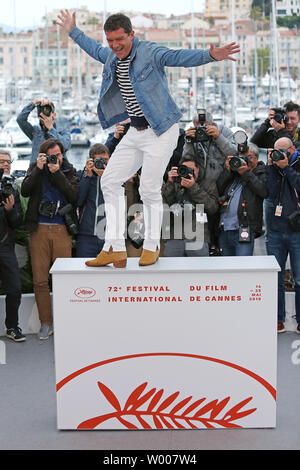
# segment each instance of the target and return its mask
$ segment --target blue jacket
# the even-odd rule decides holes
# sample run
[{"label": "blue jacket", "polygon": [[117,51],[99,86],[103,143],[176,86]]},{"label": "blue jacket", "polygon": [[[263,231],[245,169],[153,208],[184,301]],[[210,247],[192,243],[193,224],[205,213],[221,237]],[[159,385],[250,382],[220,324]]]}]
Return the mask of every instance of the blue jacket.
[{"label": "blue jacket", "polygon": [[[214,61],[207,50],[173,50],[159,45],[153,42],[140,41],[135,35],[130,56],[130,64],[129,73],[132,86],[139,104],[146,118],[153,130],[158,136],[166,131],[181,118],[182,114],[169,92],[165,70],[165,66],[176,67],[192,67],[202,65]],[[103,47],[100,43],[84,34],[81,30],[76,27],[71,30],[69,35],[80,47],[92,57],[104,64],[102,75],[102,83],[98,107],[98,114],[102,127],[106,129],[128,118],[127,111],[116,80],[116,71],[117,57],[109,47]]]},{"label": "blue jacket", "polygon": [[[299,168],[300,162],[300,155],[299,157],[283,169],[279,169],[276,165],[266,165],[266,180],[268,192],[268,198],[274,205],[274,210],[270,211],[270,218],[269,222],[270,226],[270,230],[282,232],[287,232],[291,231],[288,220],[288,218],[293,212],[297,210],[297,193],[300,197],[300,174],[295,168]],[[275,208],[279,201],[282,205],[282,216],[275,216]]]},{"label": "blue jacket", "polygon": [[70,132],[63,130],[57,130],[55,126],[50,130],[46,132],[39,126],[33,125],[28,121],[28,117],[30,113],[35,107],[34,103],[30,103],[30,104],[24,107],[20,113],[17,118],[17,122],[20,128],[24,133],[32,142],[32,152],[30,160],[30,163],[35,163],[37,159],[39,151],[40,146],[46,139],[50,138],[54,138],[60,140],[64,147],[65,151],[71,148],[71,143]]},{"label": "blue jacket", "polygon": [[77,204],[79,208],[79,234],[90,235],[95,235],[93,236],[102,235],[98,232],[97,227],[98,223],[102,221],[101,229],[103,229],[103,237],[98,237],[104,240],[105,219],[103,195],[101,189],[101,181],[99,177],[94,174],[90,177],[86,176],[83,172],[77,172],[80,179],[79,184],[79,194]]}]

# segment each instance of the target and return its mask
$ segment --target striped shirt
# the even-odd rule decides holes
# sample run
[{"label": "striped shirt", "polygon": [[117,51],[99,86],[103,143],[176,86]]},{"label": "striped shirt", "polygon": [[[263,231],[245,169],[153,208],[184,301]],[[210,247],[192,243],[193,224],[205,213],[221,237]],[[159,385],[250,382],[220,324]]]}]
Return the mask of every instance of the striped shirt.
[{"label": "striped shirt", "polygon": [[122,96],[125,103],[126,109],[129,116],[144,117],[144,115],[139,105],[134,92],[132,85],[130,81],[129,72],[130,56],[124,59],[117,59],[116,76],[117,80],[120,90]]}]

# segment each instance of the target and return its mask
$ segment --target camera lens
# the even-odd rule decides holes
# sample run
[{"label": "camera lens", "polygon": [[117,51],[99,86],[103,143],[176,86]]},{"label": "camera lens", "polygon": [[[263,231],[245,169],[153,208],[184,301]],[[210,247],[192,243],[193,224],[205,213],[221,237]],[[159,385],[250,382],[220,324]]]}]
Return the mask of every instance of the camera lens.
[{"label": "camera lens", "polygon": [[102,158],[96,158],[94,161],[94,167],[99,170],[100,170],[104,169],[106,164],[106,160]]},{"label": "camera lens", "polygon": [[41,108],[42,109],[42,113],[46,116],[49,117],[51,115],[52,109],[50,105],[46,105]]},{"label": "camera lens", "polygon": [[57,162],[57,156],[55,155],[48,155],[47,158],[47,163],[54,164],[58,163]]},{"label": "camera lens", "polygon": [[273,150],[270,155],[271,158],[273,162],[277,162],[284,159],[285,158],[285,154],[282,151],[278,150]]},{"label": "camera lens", "polygon": [[188,178],[189,176],[189,175],[193,174],[193,169],[190,168],[185,165],[180,165],[177,170],[178,176],[181,178]]},{"label": "camera lens", "polygon": [[243,164],[243,160],[242,158],[237,156],[233,156],[230,160],[229,163],[231,170],[235,171],[239,169]]}]

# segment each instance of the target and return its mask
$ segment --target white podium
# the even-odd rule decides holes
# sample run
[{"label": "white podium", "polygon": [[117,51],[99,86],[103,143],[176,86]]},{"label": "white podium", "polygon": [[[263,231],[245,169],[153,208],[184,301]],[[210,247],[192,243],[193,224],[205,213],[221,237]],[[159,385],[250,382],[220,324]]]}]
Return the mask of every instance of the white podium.
[{"label": "white podium", "polygon": [[154,266],[138,267],[138,258],[129,258],[126,269],[117,269],[112,267],[90,268],[79,258],[57,259],[51,270],[53,281],[54,334],[57,401],[57,429],[142,429],[271,428],[276,426],[277,309],[277,273],[280,268],[273,256],[253,257],[161,258]]}]

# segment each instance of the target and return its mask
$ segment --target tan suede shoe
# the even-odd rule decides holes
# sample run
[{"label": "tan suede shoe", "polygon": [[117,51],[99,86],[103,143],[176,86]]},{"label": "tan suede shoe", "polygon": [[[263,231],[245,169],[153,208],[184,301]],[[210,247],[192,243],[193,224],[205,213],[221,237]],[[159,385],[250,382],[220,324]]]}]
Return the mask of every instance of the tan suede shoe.
[{"label": "tan suede shoe", "polygon": [[143,249],[139,262],[139,265],[142,266],[146,266],[150,265],[155,264],[159,257],[160,250],[158,249],[154,252],[149,250]]},{"label": "tan suede shoe", "polygon": [[118,251],[114,252],[111,247],[109,251],[106,251],[102,250],[94,260],[90,260],[85,263],[87,266],[94,267],[98,267],[105,266],[112,263],[114,267],[119,268],[125,268],[127,263],[127,255],[126,251]]}]

